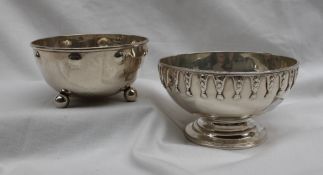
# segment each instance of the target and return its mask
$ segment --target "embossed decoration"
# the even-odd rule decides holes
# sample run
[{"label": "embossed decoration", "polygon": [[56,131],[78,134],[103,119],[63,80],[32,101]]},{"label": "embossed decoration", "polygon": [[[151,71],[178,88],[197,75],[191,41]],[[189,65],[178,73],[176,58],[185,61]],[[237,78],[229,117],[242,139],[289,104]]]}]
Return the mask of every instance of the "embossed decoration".
[{"label": "embossed decoration", "polygon": [[160,79],[163,86],[166,88],[165,80],[164,73],[163,74],[164,67],[163,66],[159,66]]},{"label": "embossed decoration", "polygon": [[200,86],[201,92],[200,96],[203,98],[207,98],[207,92],[206,94],[207,89],[208,79],[208,75],[206,74],[200,74]]},{"label": "embossed decoration", "polygon": [[243,84],[243,78],[240,76],[235,76],[237,77],[232,77],[234,88],[235,93],[233,97],[234,100],[238,100],[241,99],[241,94],[240,94],[242,90]]},{"label": "embossed decoration", "polygon": [[125,49],[117,51],[114,56],[115,56],[115,59],[118,64],[120,64],[120,65],[125,63],[127,59],[129,60],[133,60],[133,58],[137,58],[136,52],[134,48],[130,48],[132,49]]},{"label": "embossed decoration", "polygon": [[291,70],[290,70],[288,74],[289,74],[288,81],[288,83],[285,89],[285,92],[289,90],[291,87],[294,80],[294,75],[295,71],[293,69]]},{"label": "embossed decoration", "polygon": [[[73,96],[87,99],[90,97],[100,98],[114,95],[122,91],[125,101],[132,102],[136,101],[137,95],[137,90],[131,86],[137,77],[137,72],[140,67],[143,56],[143,51],[141,47],[147,48],[148,38],[134,35],[112,34],[76,34],[42,38],[31,42],[31,46],[35,56],[40,58],[35,59],[43,74],[47,83],[58,91],[58,95],[54,98],[54,104],[60,108],[68,107],[69,103]],[[136,44],[129,43],[136,40]]]},{"label": "embossed decoration", "polygon": [[192,77],[192,73],[188,72],[185,72],[184,79],[186,91],[185,90],[186,95],[190,96],[194,96],[193,95],[191,91]]},{"label": "embossed decoration", "polygon": [[285,81],[287,77],[287,73],[286,72],[282,72],[278,74],[279,82],[279,88],[277,92],[277,95],[282,95],[284,91],[283,88],[284,84],[284,80]]},{"label": "embossed decoration", "polygon": [[40,58],[40,55],[38,51],[35,52],[35,57]]},{"label": "embossed decoration", "polygon": [[223,91],[226,78],[226,76],[213,76],[215,75],[212,76],[213,78],[216,91],[216,99],[220,100],[224,100],[224,98]]},{"label": "embossed decoration", "polygon": [[250,77],[251,85],[251,93],[250,98],[251,100],[255,100],[257,96],[257,92],[260,86],[260,77],[258,76],[252,76],[254,77]]},{"label": "embossed decoration", "polygon": [[[266,112],[270,109],[274,108],[283,100],[295,81],[298,64],[297,60],[288,57],[264,53],[242,52],[201,52],[170,56],[162,58],[158,64],[171,71],[167,72],[163,70],[161,79],[165,79],[166,76],[172,75],[172,79],[167,81],[169,87],[171,84],[171,92],[167,87],[167,92],[178,105],[187,111],[199,117],[197,120],[193,121],[186,126],[184,130],[186,139],[200,145],[222,149],[241,149],[253,147],[263,142],[266,137],[266,130],[259,124],[253,120],[253,117]],[[176,92],[179,83],[180,93]]]},{"label": "embossed decoration", "polygon": [[176,92],[180,93],[179,84],[179,79],[180,71],[175,71],[174,74],[176,74],[175,77],[175,90]]},{"label": "embossed decoration", "polygon": [[167,69],[166,72],[166,87],[171,91],[172,91],[172,87],[174,84],[174,73],[173,75],[174,71],[171,69]]},{"label": "embossed decoration", "polygon": [[125,58],[123,50],[121,50],[117,51],[114,55],[115,59],[114,59],[116,63],[118,63],[120,65],[124,63]]},{"label": "embossed decoration", "polygon": [[269,75],[267,76],[266,77],[266,93],[264,97],[266,97],[270,94],[274,84],[275,76],[276,75]]},{"label": "embossed decoration", "polygon": [[137,56],[135,49],[136,48],[132,48],[130,49],[125,49],[123,52],[123,56],[127,57],[136,58]]},{"label": "embossed decoration", "polygon": [[70,60],[81,60],[82,57],[80,53],[74,52],[72,54],[71,52],[68,56]]},{"label": "embossed decoration", "polygon": [[72,46],[72,41],[67,39],[62,41],[61,40],[60,46],[63,47],[67,48]]}]

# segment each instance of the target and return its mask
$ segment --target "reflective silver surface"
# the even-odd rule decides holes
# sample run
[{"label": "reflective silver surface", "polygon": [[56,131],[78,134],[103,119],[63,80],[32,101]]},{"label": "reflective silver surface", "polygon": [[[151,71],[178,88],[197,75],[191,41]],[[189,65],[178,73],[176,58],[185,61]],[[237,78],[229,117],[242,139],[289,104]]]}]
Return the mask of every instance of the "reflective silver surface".
[{"label": "reflective silver surface", "polygon": [[[107,34],[90,34],[88,35],[78,35],[62,36],[40,39],[32,42],[31,45],[34,50],[34,54],[37,62],[44,77],[48,84],[58,91],[59,93],[55,100],[55,104],[59,107],[66,107],[69,101],[68,97],[71,95],[90,97],[100,97],[113,95],[121,91],[132,89],[132,96],[129,98],[129,92],[125,93],[126,101],[135,101],[137,94],[136,90],[130,86],[135,81],[137,73],[143,58],[147,53],[147,38],[133,35]],[[66,90],[68,93],[60,93]],[[64,101],[62,97],[68,98]]]},{"label": "reflective silver surface", "polygon": [[273,108],[281,102],[294,85],[298,70],[298,63],[295,59],[291,58],[263,53],[241,52],[206,52],[202,53],[185,54],[164,58],[160,60],[159,67],[160,78],[163,85],[174,100],[182,107],[188,111],[200,117],[199,119],[186,126],[185,133],[188,139],[196,143],[207,146],[226,149],[240,149],[252,147],[262,142],[265,137],[265,130],[251,118]]}]

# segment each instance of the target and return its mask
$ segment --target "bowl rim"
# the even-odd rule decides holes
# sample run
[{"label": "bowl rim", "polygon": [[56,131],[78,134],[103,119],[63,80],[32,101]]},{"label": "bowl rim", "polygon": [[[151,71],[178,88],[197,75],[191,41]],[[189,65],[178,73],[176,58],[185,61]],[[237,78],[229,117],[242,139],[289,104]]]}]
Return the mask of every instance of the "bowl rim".
[{"label": "bowl rim", "polygon": [[[146,37],[138,35],[125,34],[113,33],[89,33],[85,34],[75,34],[59,35],[46,37],[37,39],[30,42],[30,46],[34,49],[48,51],[60,51],[64,52],[77,51],[81,51],[79,52],[86,51],[91,51],[110,50],[115,50],[124,48],[135,47],[142,45],[143,45],[149,42],[149,39]],[[103,46],[85,47],[75,47],[71,48],[55,47],[47,46],[36,44],[37,41],[43,40],[61,37],[65,37],[84,36],[90,36],[93,35],[118,35],[135,37],[139,37],[144,39],[143,40],[135,43],[125,44],[116,45],[110,46]]]},{"label": "bowl rim", "polygon": [[[198,73],[205,74],[210,74],[229,75],[248,76],[253,75],[257,75],[268,74],[277,73],[285,71],[288,71],[292,69],[298,69],[299,65],[299,61],[297,59],[290,57],[279,55],[264,52],[244,51],[205,51],[201,52],[194,52],[178,54],[165,57],[162,57],[159,61],[158,66],[162,66],[169,67],[174,69],[178,69],[182,71]],[[204,70],[194,69],[177,66],[172,65],[163,63],[160,62],[163,60],[172,57],[195,54],[206,54],[209,53],[244,53],[263,54],[273,55],[276,56],[283,57],[294,60],[296,62],[294,65],[282,68],[257,72],[248,72],[234,71],[230,72],[226,71]]]}]

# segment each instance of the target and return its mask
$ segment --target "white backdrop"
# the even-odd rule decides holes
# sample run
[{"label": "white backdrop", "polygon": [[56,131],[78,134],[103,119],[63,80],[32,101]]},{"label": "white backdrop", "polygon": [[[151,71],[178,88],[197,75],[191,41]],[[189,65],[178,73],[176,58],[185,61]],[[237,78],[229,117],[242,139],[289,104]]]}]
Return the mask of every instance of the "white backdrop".
[{"label": "white backdrop", "polygon": [[[37,0],[0,0],[0,143],[0,174],[22,175],[31,174],[53,175],[126,174],[265,174],[302,174],[321,175],[323,171],[323,115],[323,62],[323,0],[287,0],[283,1],[263,0],[220,1],[204,0]],[[297,83],[289,97],[276,109],[257,118],[268,130],[268,140],[260,146],[252,149],[236,151],[219,150],[195,145],[187,141],[182,134],[182,128],[194,118],[174,103],[160,84],[156,67],[159,58],[173,54],[211,50],[227,50],[268,52],[297,58],[301,64]],[[135,85],[141,95],[136,103],[125,103],[120,94],[105,101],[94,102],[74,101],[71,108],[57,110],[51,102],[56,93],[43,80],[34,60],[29,44],[32,40],[43,37],[76,33],[119,33],[143,35],[150,39],[149,45],[150,51],[141,70],[140,76]]]}]

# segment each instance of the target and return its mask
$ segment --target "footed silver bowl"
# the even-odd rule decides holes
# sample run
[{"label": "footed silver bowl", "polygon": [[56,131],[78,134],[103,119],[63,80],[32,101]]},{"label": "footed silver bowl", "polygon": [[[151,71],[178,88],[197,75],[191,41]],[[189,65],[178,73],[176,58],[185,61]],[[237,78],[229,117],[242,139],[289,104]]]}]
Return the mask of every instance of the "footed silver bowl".
[{"label": "footed silver bowl", "polygon": [[135,81],[137,73],[143,58],[147,53],[147,45],[148,39],[144,37],[132,35],[110,34],[87,34],[82,35],[58,36],[36,40],[31,43],[31,47],[34,49],[34,55],[39,66],[43,76],[49,85],[59,92],[55,99],[55,103],[57,107],[67,107],[70,101],[69,96],[92,97],[100,97],[111,96],[123,90],[126,101],[135,101],[137,96],[137,91],[130,85]]},{"label": "footed silver bowl", "polygon": [[159,63],[159,70],[161,82],[175,102],[190,113],[197,114],[198,119],[187,125],[185,129],[185,136],[191,141],[201,145],[224,149],[242,149],[252,147],[257,145],[264,141],[266,134],[264,127],[255,122],[252,118],[273,108],[279,104],[293,87],[298,71],[298,63],[296,59],[264,53],[240,52],[206,52],[202,53],[184,54],[162,58]]}]

